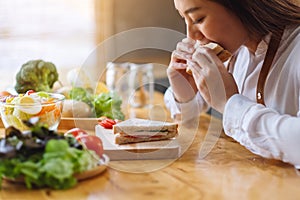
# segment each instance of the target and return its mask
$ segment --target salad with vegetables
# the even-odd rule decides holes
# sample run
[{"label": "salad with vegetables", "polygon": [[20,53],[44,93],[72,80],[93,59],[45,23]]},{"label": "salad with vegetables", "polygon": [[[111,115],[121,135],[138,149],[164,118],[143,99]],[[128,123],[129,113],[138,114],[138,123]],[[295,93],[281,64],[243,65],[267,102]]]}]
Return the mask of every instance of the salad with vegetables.
[{"label": "salad with vegetables", "polygon": [[50,129],[55,130],[60,122],[62,109],[63,107],[63,102],[65,98],[63,95],[43,92],[35,92],[31,90],[23,94],[13,95],[7,96],[1,100],[1,115],[3,123],[5,127],[13,126],[18,129],[23,130],[27,130],[28,128],[23,122],[24,120],[28,120],[33,117],[39,117],[41,123],[45,123]]},{"label": "salad with vegetables", "polygon": [[63,135],[50,129],[37,122],[37,118],[33,118],[24,122],[30,127],[29,131],[23,132],[13,127],[7,128],[5,134],[6,134],[5,138],[0,139],[0,187],[3,179],[4,178],[13,180],[22,178],[29,189],[34,188],[49,187],[55,189],[67,189],[75,186],[78,180],[76,178],[76,174],[95,168],[99,163],[99,161],[103,155],[102,141],[99,139],[94,141],[94,137],[81,130],[80,137],[76,139],[75,135],[73,135],[75,130],[71,130]]}]

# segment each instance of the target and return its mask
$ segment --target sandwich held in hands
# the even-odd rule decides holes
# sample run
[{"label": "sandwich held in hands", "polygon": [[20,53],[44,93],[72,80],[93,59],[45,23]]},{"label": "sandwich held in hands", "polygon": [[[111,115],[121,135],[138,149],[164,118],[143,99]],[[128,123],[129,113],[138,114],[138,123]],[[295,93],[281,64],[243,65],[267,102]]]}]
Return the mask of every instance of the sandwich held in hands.
[{"label": "sandwich held in hands", "polygon": [[[219,59],[223,62],[227,61],[231,56],[231,53],[223,48],[223,47],[216,43],[210,42],[212,43],[209,43],[203,46],[204,47],[206,47],[212,49],[214,53],[218,56]],[[186,71],[187,73],[192,74],[192,72],[190,68],[188,67],[187,66]],[[198,44],[197,42],[196,44]]]},{"label": "sandwich held in hands", "polygon": [[118,144],[122,144],[153,141],[164,140],[169,139],[174,137],[177,136],[178,132],[178,124],[174,123],[159,121],[148,120],[144,119],[132,118],[113,125],[113,132],[115,135],[115,143]]}]

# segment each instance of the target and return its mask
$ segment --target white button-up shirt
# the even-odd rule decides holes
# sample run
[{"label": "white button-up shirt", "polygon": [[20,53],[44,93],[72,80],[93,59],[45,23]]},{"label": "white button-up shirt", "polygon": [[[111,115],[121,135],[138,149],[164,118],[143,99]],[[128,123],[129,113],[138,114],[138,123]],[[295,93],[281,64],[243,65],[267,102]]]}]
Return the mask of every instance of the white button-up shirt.
[{"label": "white button-up shirt", "polygon": [[[265,84],[264,95],[266,106],[256,103],[256,88],[259,75],[268,46],[269,37],[265,38],[259,45],[255,54],[249,52],[247,48],[242,46],[238,52],[236,61],[234,67],[231,71],[238,86],[239,93],[231,97],[226,104],[223,116],[223,125],[225,133],[233,138],[248,149],[254,153],[264,157],[278,159],[300,167],[300,67],[300,26],[286,29],[269,73]],[[165,92],[165,102],[173,117],[179,113],[183,118],[198,117],[200,113],[207,110],[207,106],[203,99],[198,92],[194,99],[189,102],[182,104],[177,103],[172,94],[171,87]]]}]

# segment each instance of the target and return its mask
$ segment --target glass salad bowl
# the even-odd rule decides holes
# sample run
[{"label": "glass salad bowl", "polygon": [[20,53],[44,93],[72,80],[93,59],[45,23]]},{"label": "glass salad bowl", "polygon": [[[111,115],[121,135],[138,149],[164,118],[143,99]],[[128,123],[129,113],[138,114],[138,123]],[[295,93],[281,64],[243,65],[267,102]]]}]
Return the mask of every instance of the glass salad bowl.
[{"label": "glass salad bowl", "polygon": [[47,125],[50,130],[56,130],[60,122],[64,99],[65,99],[65,96],[60,94],[41,92],[27,92],[26,94],[12,95],[1,99],[0,106],[1,117],[4,127],[7,128],[11,125],[20,130],[23,131],[30,129],[22,122],[28,120],[33,117],[38,117],[40,123]]}]

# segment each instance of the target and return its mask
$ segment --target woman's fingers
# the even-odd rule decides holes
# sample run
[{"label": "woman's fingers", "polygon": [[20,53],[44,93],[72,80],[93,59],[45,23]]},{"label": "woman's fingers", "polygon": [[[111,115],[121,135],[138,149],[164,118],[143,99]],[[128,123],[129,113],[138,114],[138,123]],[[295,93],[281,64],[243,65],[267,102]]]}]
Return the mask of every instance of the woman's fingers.
[{"label": "woman's fingers", "polygon": [[217,56],[211,49],[203,47],[200,47],[196,49],[192,57],[192,59],[200,65],[207,66],[207,67],[212,65],[216,66],[219,65],[223,66],[223,64]]},{"label": "woman's fingers", "polygon": [[188,53],[177,50],[173,51],[172,54],[171,59],[176,62],[180,62],[185,61],[186,64],[186,61],[192,59],[192,55]]},{"label": "woman's fingers", "polygon": [[191,100],[195,95],[197,91],[197,89],[193,76],[190,76],[187,72],[186,74],[186,69],[188,65],[188,62],[192,59],[192,55],[194,52],[194,44],[195,42],[190,39],[186,38],[177,44],[176,48],[177,49],[172,52],[171,59],[169,66],[167,70],[167,74],[169,79],[170,84],[172,87],[173,93],[175,97],[178,102],[187,102]]},{"label": "woman's fingers", "polygon": [[193,44],[180,42],[180,43],[177,44],[176,50],[182,51],[190,54],[193,54],[195,50],[194,47],[194,45]]},{"label": "woman's fingers", "polygon": [[198,67],[194,66],[192,70],[193,70],[193,75],[196,82],[197,87],[199,91],[205,100],[213,107],[217,110],[221,112],[223,111],[226,100],[227,102],[226,93],[226,87],[223,81],[223,73],[221,73],[222,70],[226,70],[222,62],[218,58],[210,49],[202,48],[197,48],[192,58],[196,63]]}]

